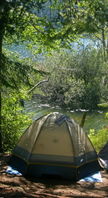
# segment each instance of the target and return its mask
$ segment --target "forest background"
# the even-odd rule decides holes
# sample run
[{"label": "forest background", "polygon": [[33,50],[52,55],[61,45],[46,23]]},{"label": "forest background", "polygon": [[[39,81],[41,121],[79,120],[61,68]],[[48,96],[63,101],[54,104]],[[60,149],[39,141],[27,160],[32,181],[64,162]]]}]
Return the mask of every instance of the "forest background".
[{"label": "forest background", "polygon": [[[59,0],[0,0],[0,55],[1,77],[1,117],[0,140],[0,148],[1,152],[4,152],[12,150],[23,131],[31,122],[31,116],[24,112],[23,102],[29,100],[36,94],[39,96],[43,96],[43,102],[49,104],[52,106],[58,106],[63,109],[68,109],[72,110],[79,109],[83,109],[90,111],[108,108],[108,0],[65,0],[67,1]],[[106,125],[100,130],[89,130],[89,136],[98,150],[108,139],[108,126]],[[28,55],[27,58],[22,51],[18,54],[18,50],[12,50],[13,45],[17,48],[23,46]],[[108,120],[108,114],[106,110],[104,119]],[[38,88],[35,89],[36,85]]]}]

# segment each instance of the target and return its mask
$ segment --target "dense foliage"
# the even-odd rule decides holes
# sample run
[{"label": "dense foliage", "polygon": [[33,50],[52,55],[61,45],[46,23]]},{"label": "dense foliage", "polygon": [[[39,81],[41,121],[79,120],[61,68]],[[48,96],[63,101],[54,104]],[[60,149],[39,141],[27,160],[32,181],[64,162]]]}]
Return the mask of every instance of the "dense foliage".
[{"label": "dense foliage", "polygon": [[[81,0],[83,1],[69,0],[64,1],[58,0],[0,0],[0,55],[1,77],[2,109],[0,137],[0,149],[4,150],[8,150],[12,148],[22,130],[27,123],[27,118],[22,113],[20,107],[19,100],[25,97],[31,88],[38,82],[43,79],[44,72],[40,72],[37,70],[43,70],[48,73],[47,79],[49,79],[48,83],[43,84],[40,86],[43,93],[48,96],[50,103],[55,105],[55,103],[63,107],[76,108],[86,108],[92,109],[97,108],[97,104],[108,100],[108,79],[107,75],[108,67],[108,41],[107,37],[108,31],[108,0]],[[7,44],[11,46],[11,44],[15,43],[17,44],[21,42],[30,49],[35,61],[35,55],[40,53],[47,54],[47,52],[51,53],[52,48],[59,51],[46,59],[46,63],[38,63],[38,65],[31,60],[27,59],[25,63],[14,51],[13,55],[9,50],[7,54]],[[99,45],[98,50],[89,48],[72,53],[73,50],[72,43],[77,41],[85,37],[94,39]],[[60,53],[60,49],[61,47],[70,49],[70,51],[64,53]]]},{"label": "dense foliage", "polygon": [[18,60],[17,57],[12,57],[11,54],[5,52],[1,57],[1,67],[2,65],[1,72],[1,85],[2,83],[1,90],[1,118],[0,139],[0,147],[1,145],[0,151],[10,151],[14,147],[20,136],[26,127],[30,124],[31,120],[31,115],[26,113],[25,115],[24,111],[24,101],[31,98],[30,94],[28,94],[28,91],[34,84],[35,83],[41,79],[42,74],[37,70],[32,67],[31,68],[31,64],[29,64],[23,60],[21,61]]},{"label": "dense foliage", "polygon": [[104,145],[105,143],[108,139],[108,128],[103,128],[105,129],[102,129],[98,131],[97,131],[93,129],[90,130],[90,132],[89,137],[93,144],[97,152],[99,152]]},{"label": "dense foliage", "polygon": [[98,108],[98,104],[103,102],[107,102],[108,98],[108,85],[107,81],[108,77],[108,69],[107,64],[103,63],[102,56],[100,50],[93,48],[89,47],[85,47],[87,48],[79,50],[73,52],[67,51],[67,52],[62,50],[61,53],[58,54],[54,52],[52,56],[48,57],[47,58],[44,64],[45,64],[45,68],[49,70],[51,74],[49,80],[49,82],[44,85],[44,88],[42,87],[44,94],[48,95],[50,103],[54,105],[58,105],[64,108],[76,109],[76,108],[80,109],[80,108],[92,110]]},{"label": "dense foliage", "polygon": [[[21,107],[20,102],[21,94],[18,95],[15,91],[12,92],[7,94],[9,95],[2,97],[2,107],[1,111],[2,117],[1,121],[2,137],[2,147],[3,151],[9,151],[14,148],[15,145],[21,135],[26,127],[31,123],[31,120],[29,116],[24,114],[23,112],[23,108]],[[24,93],[23,96],[24,98]]]}]

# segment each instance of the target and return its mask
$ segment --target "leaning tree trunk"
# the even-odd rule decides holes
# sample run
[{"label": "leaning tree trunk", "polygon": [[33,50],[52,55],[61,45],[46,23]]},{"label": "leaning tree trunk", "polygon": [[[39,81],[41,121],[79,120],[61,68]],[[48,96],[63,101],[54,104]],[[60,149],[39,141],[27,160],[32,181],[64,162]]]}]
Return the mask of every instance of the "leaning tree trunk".
[{"label": "leaning tree trunk", "polygon": [[27,93],[29,94],[30,93],[37,87],[41,84],[45,83],[43,82],[48,82],[49,80],[48,78],[47,80],[43,80],[39,82],[35,85],[33,85],[35,86],[31,88]]},{"label": "leaning tree trunk", "polygon": [[87,114],[87,112],[84,112],[82,118],[80,125],[81,128],[83,128],[86,118]]}]

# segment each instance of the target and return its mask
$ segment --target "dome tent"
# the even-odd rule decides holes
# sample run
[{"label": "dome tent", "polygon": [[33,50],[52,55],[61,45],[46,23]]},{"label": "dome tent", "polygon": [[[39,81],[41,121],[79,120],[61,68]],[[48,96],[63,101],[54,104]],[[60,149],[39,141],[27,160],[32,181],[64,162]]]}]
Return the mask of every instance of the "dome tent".
[{"label": "dome tent", "polygon": [[10,160],[10,165],[15,168],[19,171],[24,175],[32,176],[35,177],[39,177],[43,175],[57,175],[67,179],[72,179],[70,180],[76,181],[89,175],[94,173],[100,169],[100,167],[98,163],[98,159],[97,154],[92,145],[89,139],[80,126],[76,124],[74,120],[69,118],[66,116],[57,112],[53,112],[38,119],[33,122],[27,129],[20,139],[17,145],[13,151],[12,156]]}]

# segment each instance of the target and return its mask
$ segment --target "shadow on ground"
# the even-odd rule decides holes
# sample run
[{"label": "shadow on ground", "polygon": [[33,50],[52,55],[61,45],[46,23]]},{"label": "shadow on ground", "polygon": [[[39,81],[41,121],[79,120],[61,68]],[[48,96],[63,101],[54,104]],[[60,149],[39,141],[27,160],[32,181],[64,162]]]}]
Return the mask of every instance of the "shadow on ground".
[{"label": "shadow on ground", "polygon": [[18,198],[22,197],[23,198],[55,198],[53,197],[60,198],[66,197],[83,198],[100,198],[104,197],[108,198],[108,174],[104,171],[102,171],[102,175],[103,181],[102,183],[79,182],[73,183],[69,180],[64,180],[60,178],[56,177],[51,177],[35,178],[25,178],[22,176],[15,176],[7,174],[6,175],[5,169],[6,171],[7,165],[6,163],[9,159],[9,155],[1,155],[0,158],[0,197],[5,198],[14,198],[12,197]]}]

